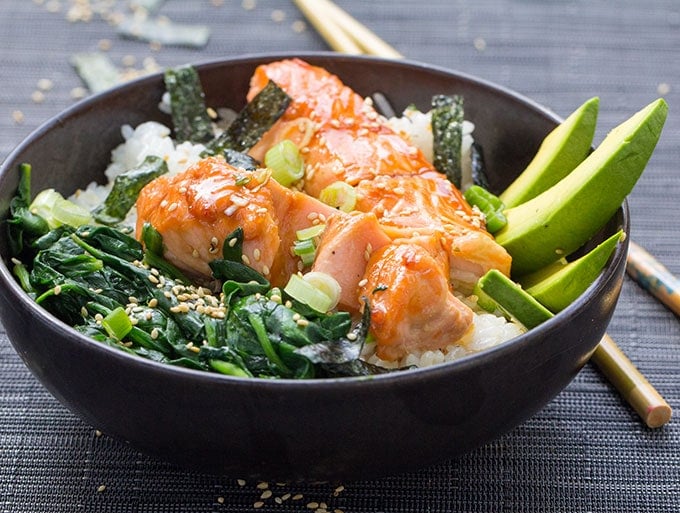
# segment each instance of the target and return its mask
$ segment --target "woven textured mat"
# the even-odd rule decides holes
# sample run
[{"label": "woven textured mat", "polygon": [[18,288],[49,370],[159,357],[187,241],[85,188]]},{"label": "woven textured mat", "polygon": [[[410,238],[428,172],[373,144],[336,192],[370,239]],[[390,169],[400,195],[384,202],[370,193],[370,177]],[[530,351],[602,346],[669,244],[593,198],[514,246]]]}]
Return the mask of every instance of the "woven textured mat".
[{"label": "woven textured mat", "polygon": [[[212,476],[190,473],[148,457],[98,432],[67,411],[32,377],[10,345],[0,325],[0,512],[234,512],[251,511],[302,512],[321,507],[350,513],[409,512],[680,512],[680,430],[676,421],[657,431],[645,428],[594,367],[588,365],[565,390],[533,418],[504,437],[458,459],[413,473],[372,481],[326,484],[239,483],[239,476]],[[337,2],[409,57],[467,72],[512,88],[565,116],[590,96],[601,96],[598,141],[617,123],[659,95],[666,96],[671,112],[661,141],[647,171],[630,198],[633,238],[680,276],[680,242],[675,224],[680,217],[680,181],[676,175],[680,154],[680,119],[675,112],[680,103],[680,4],[675,0],[621,0],[617,2],[503,0],[359,1]],[[276,1],[167,0],[157,13],[177,22],[207,24],[213,33],[205,48],[160,47],[118,37],[113,27],[94,11],[91,21],[68,21],[86,18],[85,7],[106,11],[126,9],[128,1],[2,0],[0,12],[0,159],[36,126],[73,103],[82,84],[68,61],[72,53],[104,49],[118,67],[168,66],[242,53],[327,49],[318,35],[300,23],[302,19],[292,3]],[[680,406],[680,326],[676,317],[627,278],[609,333],[676,409]]]}]

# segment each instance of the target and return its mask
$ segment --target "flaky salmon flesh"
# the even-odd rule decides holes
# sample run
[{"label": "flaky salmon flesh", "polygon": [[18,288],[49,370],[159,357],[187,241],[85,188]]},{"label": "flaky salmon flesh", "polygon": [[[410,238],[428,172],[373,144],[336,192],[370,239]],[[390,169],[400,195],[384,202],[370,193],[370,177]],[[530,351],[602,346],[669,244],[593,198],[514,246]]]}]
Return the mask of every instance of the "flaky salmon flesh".
[{"label": "flaky salmon flesh", "polygon": [[[311,269],[333,276],[342,288],[338,308],[358,314],[367,300],[371,312],[371,333],[376,342],[376,354],[384,360],[397,360],[408,354],[448,347],[471,329],[474,319],[473,311],[456,297],[454,285],[467,294],[477,279],[492,268],[509,276],[511,257],[485,229],[483,216],[469,206],[459,190],[424,157],[422,152],[401,135],[393,131],[368,102],[327,71],[295,58],[259,66],[252,77],[249,100],[272,79],[293,99],[284,114],[249,153],[260,161],[271,146],[287,138],[297,144],[305,161],[305,177],[292,188],[285,188],[276,182],[265,168],[250,172],[230,166],[222,157],[208,157],[178,176],[158,178],[143,189],[138,200],[138,235],[144,222],[150,222],[164,237],[166,259],[197,277],[210,277],[209,261],[220,257],[225,237],[239,227],[244,228],[243,261],[266,276],[274,286],[284,286],[293,273],[307,270],[292,250],[297,231],[320,223],[324,226]],[[340,180],[353,186],[357,196],[355,211],[346,214],[317,200],[322,189]]]}]

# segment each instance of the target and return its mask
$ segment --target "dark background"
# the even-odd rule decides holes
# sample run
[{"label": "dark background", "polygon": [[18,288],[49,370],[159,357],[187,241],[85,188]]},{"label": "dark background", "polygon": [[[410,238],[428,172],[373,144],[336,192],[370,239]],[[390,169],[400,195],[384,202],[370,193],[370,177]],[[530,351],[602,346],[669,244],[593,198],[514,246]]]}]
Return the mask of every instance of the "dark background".
[{"label": "dark background", "polygon": [[[592,95],[602,98],[596,142],[621,121],[657,97],[664,96],[670,105],[669,121],[647,170],[630,197],[633,240],[644,246],[674,273],[680,275],[678,228],[680,189],[678,175],[680,119],[676,112],[680,103],[680,3],[675,0],[624,0],[605,2],[585,0],[429,0],[338,0],[340,4],[408,57],[458,70],[516,89],[564,117]],[[587,365],[567,389],[533,418],[504,437],[468,455],[419,472],[374,481],[325,484],[268,484],[273,493],[258,511],[303,512],[311,501],[347,512],[680,512],[680,431],[676,420],[661,430],[648,430],[593,366]],[[252,510],[262,492],[255,482],[237,483],[238,476],[211,476],[189,473],[145,456],[85,425],[50,396],[25,368],[0,327],[0,512],[232,512]],[[125,12],[127,0],[0,0],[0,159],[41,123],[74,103],[73,90],[84,85],[68,62],[72,53],[107,48],[106,54],[120,67],[135,60],[134,67],[141,70],[146,59],[161,67],[247,53],[327,49],[325,44],[309,25],[300,32],[301,15],[289,1],[167,0],[157,13],[179,23],[208,24],[212,37],[205,48],[160,47],[118,37],[114,27],[95,12],[90,21],[69,21],[86,7]],[[609,333],[675,408],[680,407],[680,331],[677,317],[627,277]],[[40,79],[52,81],[49,89]]]}]

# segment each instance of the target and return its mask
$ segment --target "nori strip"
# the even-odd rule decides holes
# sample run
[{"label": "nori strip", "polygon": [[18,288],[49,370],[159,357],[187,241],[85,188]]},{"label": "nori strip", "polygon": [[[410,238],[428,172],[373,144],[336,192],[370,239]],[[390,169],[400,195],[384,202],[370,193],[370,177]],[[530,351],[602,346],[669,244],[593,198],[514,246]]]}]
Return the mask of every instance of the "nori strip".
[{"label": "nori strip", "polygon": [[474,141],[471,146],[471,170],[472,180],[475,185],[478,185],[488,190],[490,190],[483,150],[481,145]]},{"label": "nori strip", "polygon": [[84,52],[75,54],[71,57],[70,62],[86,85],[91,93],[96,93],[108,89],[120,83],[121,79],[119,71],[108,56],[99,52]]},{"label": "nori strip", "polygon": [[135,203],[141,189],[147,184],[156,178],[168,172],[167,163],[158,156],[148,155],[140,165],[122,173],[115,178],[112,188],[103,204],[93,211],[94,218],[100,223],[110,225],[121,222]]},{"label": "nori strip", "polygon": [[252,171],[261,167],[260,162],[249,155],[245,153],[227,148],[222,152],[227,162],[234,167],[241,168],[248,171]]},{"label": "nori strip", "polygon": [[448,96],[444,95],[435,95],[432,99],[432,116],[431,123],[433,135],[433,145],[434,165],[437,170],[446,175],[449,180],[457,187],[461,188],[462,172],[461,165],[462,127],[464,118],[463,109],[463,98],[459,95]]},{"label": "nori strip", "polygon": [[172,22],[165,20],[138,19],[134,17],[130,17],[125,19],[118,25],[117,30],[118,34],[124,37],[167,45],[198,47],[202,47],[206,45],[210,36],[210,28],[205,25],[191,25]]},{"label": "nori strip", "polygon": [[236,118],[225,131],[207,144],[208,150],[203,154],[212,155],[221,153],[228,149],[245,153],[260,140],[262,136],[283,114],[292,100],[275,82],[269,81],[267,85],[240,111]]},{"label": "nori strip", "polygon": [[171,110],[176,139],[180,142],[189,141],[195,143],[204,143],[210,141],[213,137],[212,124],[205,105],[205,97],[197,71],[191,66],[182,66],[166,70],[164,77],[166,88],[170,96]]}]

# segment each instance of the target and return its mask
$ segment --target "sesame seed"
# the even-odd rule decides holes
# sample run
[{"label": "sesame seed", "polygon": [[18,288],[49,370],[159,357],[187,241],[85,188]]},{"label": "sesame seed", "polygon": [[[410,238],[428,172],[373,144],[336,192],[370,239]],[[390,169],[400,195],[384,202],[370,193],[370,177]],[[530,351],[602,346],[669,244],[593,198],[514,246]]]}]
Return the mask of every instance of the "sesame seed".
[{"label": "sesame seed", "polygon": [[102,431],[98,430],[95,430],[95,436],[97,437],[101,437],[103,435]]},{"label": "sesame seed", "polygon": [[12,263],[16,265],[22,265],[22,262],[18,259],[16,257],[12,257],[11,260]]},{"label": "sesame seed", "polygon": [[305,31],[306,29],[306,23],[301,20],[297,20],[292,23],[291,27],[294,33],[301,33]]},{"label": "sesame seed", "polygon": [[24,113],[20,110],[14,110],[12,113],[12,117],[13,121],[17,124],[19,124],[23,122],[25,118]]},{"label": "sesame seed", "polygon": [[300,500],[303,498],[303,494],[297,494],[293,496],[292,499],[293,500],[295,501]]},{"label": "sesame seed", "polygon": [[253,256],[256,261],[260,261],[261,257],[261,252],[259,248],[255,248],[253,251]]},{"label": "sesame seed", "polygon": [[284,501],[288,500],[291,496],[291,493],[287,493],[281,496],[281,500]]},{"label": "sesame seed", "polygon": [[61,293],[62,289],[61,285],[56,285],[53,290],[54,294],[55,295],[59,295]]},{"label": "sesame seed", "polygon": [[270,300],[279,304],[282,302],[282,297],[279,295],[273,294],[272,296],[271,294]]},{"label": "sesame seed", "polygon": [[266,276],[270,274],[270,270],[268,266],[267,265],[263,265],[262,270],[262,274]]},{"label": "sesame seed", "polygon": [[364,278],[358,282],[358,286],[360,287],[364,287],[368,282],[368,280]]},{"label": "sesame seed", "polygon": [[112,45],[112,44],[111,40],[107,39],[100,39],[98,43],[98,48],[103,51],[107,51],[111,49]]},{"label": "sesame seed", "polygon": [[82,316],[85,317],[87,317],[89,314],[88,310],[83,306],[80,311]]},{"label": "sesame seed", "polygon": [[276,9],[272,11],[271,15],[271,19],[275,22],[279,23],[285,20],[286,15],[284,11],[279,9]]},{"label": "sesame seed", "polygon": [[269,488],[269,486],[268,482],[259,482],[256,486],[257,489],[263,490]]},{"label": "sesame seed", "polygon": [[168,212],[171,212],[177,209],[178,207],[177,203],[173,202],[168,208]]},{"label": "sesame seed", "polygon": [[37,90],[32,93],[31,98],[34,103],[40,103],[44,102],[45,98],[45,94],[41,91]]},{"label": "sesame seed", "polygon": [[198,250],[194,248],[192,251],[192,257],[197,258],[201,257],[200,256],[200,254]]},{"label": "sesame seed", "polygon": [[341,492],[345,490],[345,487],[342,485],[341,485],[337,487],[336,488],[333,493],[334,493],[335,497],[336,496],[341,493]]},{"label": "sesame seed", "polygon": [[264,502],[262,501],[258,501],[253,504],[253,508],[258,509],[263,507],[264,506]]},{"label": "sesame seed", "polygon": [[273,493],[271,490],[266,490],[261,494],[260,498],[263,499],[267,499],[271,497],[272,497]]},{"label": "sesame seed", "polygon": [[248,199],[238,195],[234,194],[232,194],[230,198],[233,204],[239,207],[247,206],[249,204],[249,200]]},{"label": "sesame seed", "polygon": [[217,501],[219,504],[223,504],[225,501],[224,497],[220,496],[218,498],[217,496]]},{"label": "sesame seed", "polygon": [[48,91],[52,89],[54,85],[51,79],[43,78],[37,81],[37,88],[43,91]]},{"label": "sesame seed", "polygon": [[309,321],[306,319],[300,319],[296,322],[299,327],[305,327],[309,325]]},{"label": "sesame seed", "polygon": [[157,328],[153,328],[150,333],[151,338],[155,340],[156,339],[159,337],[159,331]]},{"label": "sesame seed", "polygon": [[159,279],[154,275],[153,274],[149,274],[148,276],[148,280],[152,283],[157,284],[159,283]]},{"label": "sesame seed", "polygon": [[231,216],[237,211],[239,207],[236,205],[233,204],[224,210],[224,213],[225,215],[230,217]]},{"label": "sesame seed", "polygon": [[237,484],[242,487],[246,485],[246,481],[242,479],[237,479]]},{"label": "sesame seed", "polygon": [[289,300],[287,300],[284,305],[287,308],[291,309],[293,305],[291,301]]},{"label": "sesame seed", "polygon": [[248,256],[244,254],[243,254],[241,258],[244,264],[249,265],[250,265],[250,260]]},{"label": "sesame seed", "polygon": [[319,503],[317,502],[310,502],[305,506],[309,509],[316,509],[319,507]]},{"label": "sesame seed", "polygon": [[83,87],[78,87],[72,88],[70,92],[70,97],[73,99],[80,99],[84,98],[87,94],[87,90]]},{"label": "sesame seed", "polygon": [[168,205],[168,201],[165,199],[163,199],[160,203],[160,207],[163,208],[164,208]]},{"label": "sesame seed", "polygon": [[101,493],[105,491],[106,490],[106,486],[102,484],[103,485],[98,486],[97,491],[99,493]]},{"label": "sesame seed", "polygon": [[355,333],[351,333],[351,332],[347,334],[346,337],[348,340],[353,341],[357,340],[357,334]]}]

